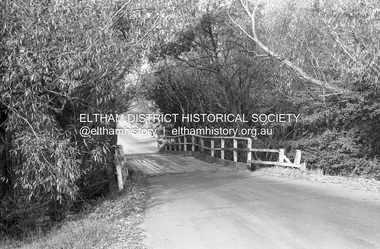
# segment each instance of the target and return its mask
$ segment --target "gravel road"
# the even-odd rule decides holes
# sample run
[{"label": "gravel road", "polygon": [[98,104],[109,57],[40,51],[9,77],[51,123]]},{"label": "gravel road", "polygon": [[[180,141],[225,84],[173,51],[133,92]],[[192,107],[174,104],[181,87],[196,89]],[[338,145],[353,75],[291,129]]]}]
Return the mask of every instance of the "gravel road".
[{"label": "gravel road", "polygon": [[147,235],[145,243],[155,249],[209,249],[216,248],[221,249],[256,248],[260,249],[279,248],[305,248],[309,249],[316,248],[346,249],[351,248],[380,248],[380,195],[356,190],[346,189],[338,185],[314,183],[264,176],[249,172],[235,171],[229,172],[224,170],[211,172],[199,171],[172,175],[158,176],[149,178],[151,197],[143,226]]}]

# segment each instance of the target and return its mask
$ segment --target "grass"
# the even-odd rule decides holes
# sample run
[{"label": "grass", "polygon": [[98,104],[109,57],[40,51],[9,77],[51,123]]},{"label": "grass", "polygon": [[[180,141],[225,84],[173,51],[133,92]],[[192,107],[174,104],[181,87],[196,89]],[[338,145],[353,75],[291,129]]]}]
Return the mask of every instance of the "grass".
[{"label": "grass", "polygon": [[361,189],[367,191],[375,192],[380,193],[380,181],[373,179],[368,179],[364,177],[354,177],[338,176],[324,175],[322,171],[318,170],[312,171],[313,170],[300,171],[299,169],[287,168],[276,166],[272,167],[262,168],[257,171],[259,172],[268,175],[291,178],[294,179],[301,179],[315,182],[330,183],[337,183],[352,187],[357,189]]},{"label": "grass", "polygon": [[136,174],[135,178],[128,181],[124,190],[119,193],[109,197],[99,204],[90,212],[86,214],[81,214],[80,217],[65,221],[51,230],[47,234],[37,233],[21,240],[0,238],[0,248],[8,249],[8,248],[31,249],[73,249],[114,248],[143,249],[148,248],[142,244],[143,237],[142,230],[138,227],[143,220],[144,210],[146,205],[147,191],[144,177]]}]

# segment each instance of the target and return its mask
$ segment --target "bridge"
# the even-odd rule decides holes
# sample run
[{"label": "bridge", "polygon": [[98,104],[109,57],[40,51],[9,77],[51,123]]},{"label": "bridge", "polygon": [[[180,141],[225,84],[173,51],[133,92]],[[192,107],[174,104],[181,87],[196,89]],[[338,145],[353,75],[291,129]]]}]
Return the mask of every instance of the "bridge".
[{"label": "bridge", "polygon": [[[156,149],[155,144],[157,140],[149,136],[145,136],[146,143],[138,142],[133,136],[129,136],[129,143],[126,143],[118,149],[124,148],[127,159],[128,168],[140,171],[149,176],[163,174],[168,174],[184,172],[189,172],[197,170],[207,170],[211,166],[208,164],[203,164],[202,161],[220,164],[224,166],[230,166],[242,169],[247,169],[251,170],[252,164],[276,165],[278,166],[298,168],[302,170],[306,170],[306,164],[301,162],[301,151],[297,149],[293,163],[286,155],[284,149],[266,149],[252,148],[252,139],[248,137],[211,137],[192,135],[166,136],[161,147]],[[275,154],[276,161],[264,161],[255,153],[271,153]],[[168,161],[164,154],[157,155],[158,150],[173,154],[180,151],[179,155],[172,155]],[[142,153],[152,155],[145,155],[144,159],[140,158]],[[226,154],[230,152],[230,160],[228,160]],[[238,153],[243,153],[242,159],[238,155]],[[181,163],[172,164],[173,161]],[[185,160],[182,156],[187,156]],[[201,161],[194,159],[199,158]],[[251,159],[254,155],[255,159]],[[140,139],[145,139],[140,136]]]},{"label": "bridge", "polygon": [[[126,163],[134,170],[138,170],[148,175],[148,186],[150,195],[144,221],[141,227],[145,233],[144,243],[152,248],[237,248],[380,248],[380,217],[378,213],[380,209],[380,193],[366,192],[335,184],[323,184],[272,177],[248,170],[251,162],[257,160],[254,150],[250,152],[245,142],[236,141],[232,138],[215,138],[214,142],[208,138],[200,137],[167,137],[167,146],[159,153],[156,140],[151,137],[119,136],[119,144],[123,146]],[[275,156],[273,162],[300,165],[298,159],[291,160]],[[282,152],[277,150],[270,152],[280,156]],[[252,153],[250,160],[247,152]]]}]

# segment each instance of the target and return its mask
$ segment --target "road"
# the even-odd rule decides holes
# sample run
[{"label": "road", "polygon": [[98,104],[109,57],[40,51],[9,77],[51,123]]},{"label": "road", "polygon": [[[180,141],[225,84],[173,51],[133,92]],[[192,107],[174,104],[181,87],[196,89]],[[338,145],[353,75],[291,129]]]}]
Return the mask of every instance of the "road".
[{"label": "road", "polygon": [[[191,157],[174,156],[169,154],[150,154],[148,155],[134,155],[135,159],[140,157],[143,167],[160,164],[173,169],[178,164],[178,171],[183,170],[184,160],[188,161],[187,167],[193,169],[186,172],[161,175],[148,178],[150,198],[142,227],[146,233],[145,244],[154,249],[225,249],[256,248],[260,249],[281,248],[329,248],[333,249],[340,248],[380,248],[380,194],[346,188],[337,184],[326,184],[272,177],[253,172],[234,170],[216,165],[201,162]],[[134,154],[140,145],[143,151],[147,152],[147,142],[135,137],[137,143],[127,150]],[[128,136],[126,143],[134,142]]]},{"label": "road", "polygon": [[333,248],[380,248],[380,203],[378,194],[365,193],[360,191],[351,191],[337,186],[269,177],[249,172],[227,171],[206,172],[196,171],[181,174],[158,176],[149,178],[151,197],[143,226],[147,234],[145,243],[155,249],[172,249],[250,248],[261,248],[265,249],[274,248]]},{"label": "road", "polygon": [[[154,153],[158,152],[158,148],[156,138],[152,136],[149,134],[130,134],[126,132],[126,134],[121,136],[118,136],[118,140],[117,144],[122,145],[124,152],[125,155],[138,154],[145,154]],[[130,124],[126,122],[120,122],[118,125],[119,128],[124,128],[127,130],[132,128],[134,127]]]}]

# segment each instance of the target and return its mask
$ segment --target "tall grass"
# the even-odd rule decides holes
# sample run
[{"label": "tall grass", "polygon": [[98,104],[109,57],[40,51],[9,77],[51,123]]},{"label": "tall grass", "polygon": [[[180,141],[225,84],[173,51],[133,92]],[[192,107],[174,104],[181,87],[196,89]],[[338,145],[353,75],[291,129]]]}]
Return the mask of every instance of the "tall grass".
[{"label": "tall grass", "polygon": [[23,240],[23,242],[11,239],[2,240],[0,243],[0,248],[9,248],[32,249],[39,249],[43,248],[50,249],[79,249],[102,248],[107,248],[112,242],[112,236],[115,224],[109,221],[103,220],[94,220],[87,218],[80,221],[72,221],[68,222],[61,227],[54,229],[44,236],[36,235],[30,237]]}]

